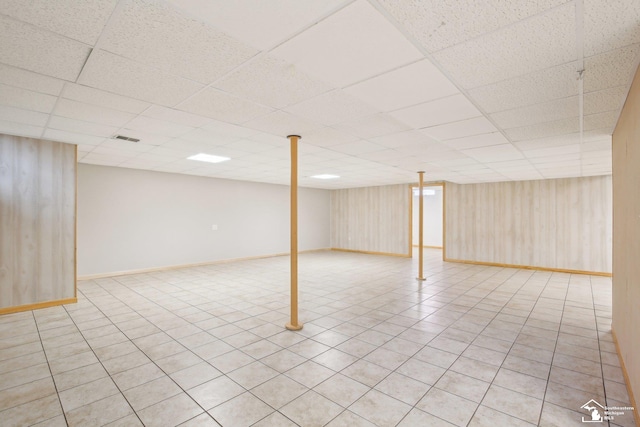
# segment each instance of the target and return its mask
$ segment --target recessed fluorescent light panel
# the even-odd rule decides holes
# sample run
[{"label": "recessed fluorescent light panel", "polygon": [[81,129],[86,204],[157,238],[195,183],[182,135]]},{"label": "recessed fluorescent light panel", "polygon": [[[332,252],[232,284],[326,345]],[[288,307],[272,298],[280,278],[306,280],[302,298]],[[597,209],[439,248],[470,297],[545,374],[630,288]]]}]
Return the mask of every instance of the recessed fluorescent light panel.
[{"label": "recessed fluorescent light panel", "polygon": [[199,154],[188,157],[187,159],[200,161],[212,163],[218,163],[230,160],[230,158],[226,157],[207,154],[203,153],[199,153]]},{"label": "recessed fluorescent light panel", "polygon": [[341,177],[337,175],[327,174],[321,174],[317,175],[311,176],[311,178],[322,179],[336,179]]}]

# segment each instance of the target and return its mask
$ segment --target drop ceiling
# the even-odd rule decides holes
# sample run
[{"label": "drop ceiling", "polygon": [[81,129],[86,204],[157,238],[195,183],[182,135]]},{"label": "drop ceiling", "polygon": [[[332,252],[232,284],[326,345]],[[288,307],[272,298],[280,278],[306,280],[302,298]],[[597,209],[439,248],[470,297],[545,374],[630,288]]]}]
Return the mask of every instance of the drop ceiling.
[{"label": "drop ceiling", "polygon": [[[469,183],[611,174],[611,137],[640,58],[640,3],[636,0],[483,0],[171,0],[167,1],[119,0],[0,0],[0,132],[78,144],[79,161],[83,163],[281,184],[289,184],[288,134],[301,134],[299,161],[300,186],[331,189],[415,182],[417,170],[425,170],[425,180]],[[232,160],[212,165],[186,159],[198,152],[228,157]],[[319,174],[340,175],[338,180],[317,180],[310,177]],[[114,138],[117,134],[141,140],[135,143]]]}]

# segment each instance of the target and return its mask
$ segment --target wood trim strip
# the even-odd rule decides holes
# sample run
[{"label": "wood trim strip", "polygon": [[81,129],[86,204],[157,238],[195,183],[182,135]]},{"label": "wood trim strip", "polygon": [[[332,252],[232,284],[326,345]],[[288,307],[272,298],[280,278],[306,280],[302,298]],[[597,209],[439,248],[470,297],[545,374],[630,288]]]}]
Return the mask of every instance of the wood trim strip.
[{"label": "wood trim strip", "polygon": [[336,248],[332,248],[329,250],[334,251],[357,253],[375,255],[392,256],[396,257],[411,258],[412,256],[407,254],[391,253],[384,252],[368,251],[358,250],[348,249]]},{"label": "wood trim strip", "polygon": [[75,298],[70,298],[43,302],[12,307],[0,308],[0,315],[14,313],[39,309],[61,305],[77,303],[77,298],[73,297]]},{"label": "wood trim strip", "polygon": [[78,277],[77,266],[78,262],[77,253],[77,239],[78,231],[77,233],[78,219],[78,147],[76,144],[75,149],[75,202],[74,235],[74,296],[77,300],[77,287]]},{"label": "wood trim strip", "polygon": [[636,426],[640,426],[640,409],[636,403],[630,380],[619,345],[617,337],[615,332],[612,328],[612,334],[617,354],[619,359],[630,401],[630,406],[636,409],[633,412],[635,423]]},{"label": "wood trim strip", "polygon": [[[289,252],[284,253],[280,253],[263,255],[259,255],[247,257],[233,258],[195,263],[173,265],[169,266],[155,267],[140,269],[120,271],[105,273],[101,273],[79,276],[77,280],[90,280],[103,278],[137,274],[141,274],[155,272],[166,271],[185,268],[197,267],[234,262],[269,258],[283,256],[289,256]],[[308,253],[326,251],[332,250],[328,248],[320,248],[322,249],[299,250],[298,253]]]},{"label": "wood trim strip", "polygon": [[549,271],[575,274],[596,275],[594,276],[612,277],[612,273],[604,272],[596,272],[590,271],[555,268],[533,266],[521,265],[508,264],[488,262],[482,262],[478,261],[466,260],[453,259],[445,258],[444,261],[449,262],[479,265],[494,266],[498,267],[515,268],[531,270]]}]

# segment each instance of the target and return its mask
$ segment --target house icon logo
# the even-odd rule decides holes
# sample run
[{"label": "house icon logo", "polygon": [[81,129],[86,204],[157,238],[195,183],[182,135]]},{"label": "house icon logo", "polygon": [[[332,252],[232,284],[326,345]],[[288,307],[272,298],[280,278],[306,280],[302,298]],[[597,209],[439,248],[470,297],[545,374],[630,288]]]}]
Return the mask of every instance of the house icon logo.
[{"label": "house icon logo", "polygon": [[583,415],[582,420],[583,423],[588,423],[597,422],[602,423],[604,419],[604,415],[603,413],[605,408],[595,400],[592,399],[580,407],[591,415],[586,419]]}]

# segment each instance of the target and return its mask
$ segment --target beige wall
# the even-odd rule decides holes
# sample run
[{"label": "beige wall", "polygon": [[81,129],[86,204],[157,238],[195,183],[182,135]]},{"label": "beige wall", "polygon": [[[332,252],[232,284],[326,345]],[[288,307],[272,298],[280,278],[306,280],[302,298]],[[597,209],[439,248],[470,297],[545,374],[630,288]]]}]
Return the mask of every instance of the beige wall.
[{"label": "beige wall", "polygon": [[614,222],[613,235],[614,239],[613,258],[613,329],[617,337],[620,353],[627,371],[631,389],[636,399],[635,405],[637,412],[640,396],[640,69],[636,75],[613,135],[613,192]]},{"label": "beige wall", "polygon": [[75,230],[76,146],[61,143],[14,136],[0,135],[0,311],[12,307],[30,305],[75,298]]},{"label": "beige wall", "polygon": [[402,255],[410,255],[410,205],[411,195],[409,186],[405,184],[395,185],[335,190],[331,192],[331,248]]},{"label": "beige wall", "polygon": [[446,184],[446,259],[608,273],[612,272],[612,192],[611,175],[594,177],[459,185],[450,183]]},{"label": "beige wall", "polygon": [[[290,248],[289,186],[193,176],[131,169],[80,164],[78,172],[78,274],[82,277],[112,273],[144,270],[174,266],[212,262],[221,260],[288,253]],[[329,249],[329,190],[300,188],[298,197],[299,223],[299,250]],[[217,224],[217,231],[211,228]]]}]

